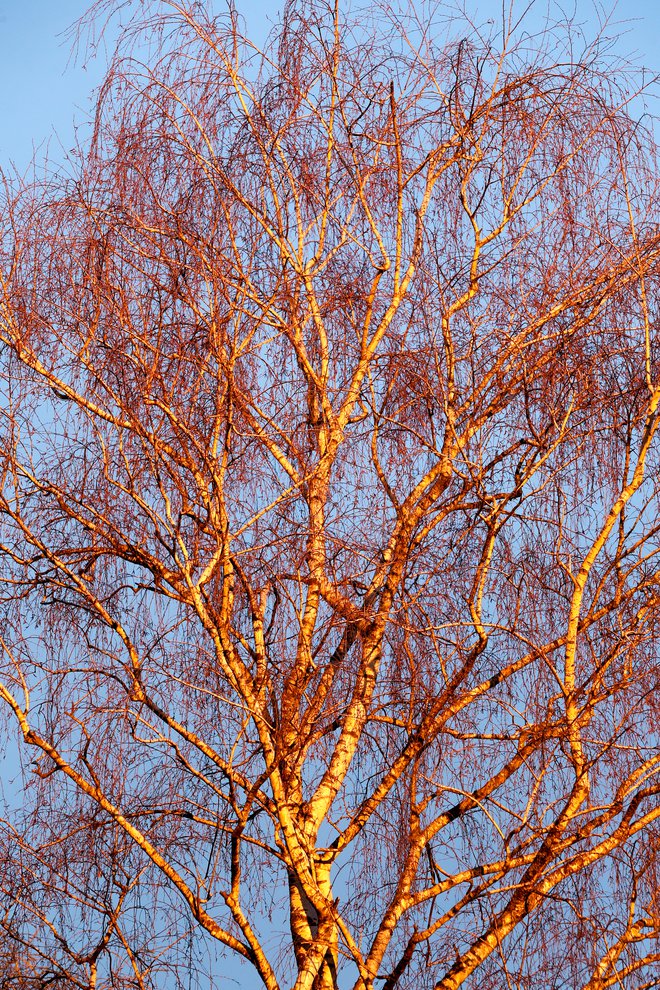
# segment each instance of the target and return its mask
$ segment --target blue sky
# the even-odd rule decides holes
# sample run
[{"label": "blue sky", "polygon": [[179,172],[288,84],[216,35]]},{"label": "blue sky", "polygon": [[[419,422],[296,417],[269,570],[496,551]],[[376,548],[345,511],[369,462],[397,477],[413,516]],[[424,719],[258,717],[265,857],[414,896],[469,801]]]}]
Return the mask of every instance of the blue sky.
[{"label": "blue sky", "polygon": [[[84,64],[81,55],[73,60],[67,30],[90,6],[89,0],[0,0],[0,167],[5,168],[13,161],[20,170],[30,163],[34,149],[47,149],[54,160],[62,156],[61,148],[68,150],[75,141],[74,119],[83,120],[90,109],[90,93],[101,81],[105,64],[103,53]],[[280,4],[261,0],[238,0],[237,6],[248,23],[252,36],[259,37],[276,14]],[[218,10],[225,4],[219,0]]]},{"label": "blue sky", "polygon": [[[50,137],[49,152],[54,159],[62,157],[61,147],[67,149],[74,144],[74,118],[84,119],[93,87],[101,81],[103,57],[86,65],[72,63],[69,44],[62,34],[87,8],[87,0],[0,0],[0,166],[5,168],[13,161],[20,170],[29,165],[34,149],[45,149]],[[631,54],[654,73],[660,73],[660,4],[651,0],[623,0],[614,9],[613,19],[625,34],[618,45],[624,53]],[[267,21],[274,16],[281,5],[277,0],[237,0],[238,8],[244,16],[253,35],[262,34]],[[597,25],[596,7],[592,0],[569,0],[564,9],[575,7],[577,20],[590,25]],[[480,18],[497,17],[502,8],[502,0],[473,0],[470,4]],[[522,10],[528,4],[520,2],[516,5]],[[603,10],[612,11],[612,5],[605,4]],[[541,8],[546,0],[536,0]],[[219,10],[223,0],[217,0]]]}]

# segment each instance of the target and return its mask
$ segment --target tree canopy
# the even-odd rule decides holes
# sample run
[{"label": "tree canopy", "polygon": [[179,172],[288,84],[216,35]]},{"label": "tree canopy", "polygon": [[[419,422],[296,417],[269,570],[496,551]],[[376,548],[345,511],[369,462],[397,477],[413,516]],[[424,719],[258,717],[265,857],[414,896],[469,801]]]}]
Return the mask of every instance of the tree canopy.
[{"label": "tree canopy", "polygon": [[22,758],[22,777],[5,806],[0,834],[0,987],[21,989],[220,986],[237,958],[245,985],[277,990],[648,988],[660,981],[658,655],[660,576],[658,288],[660,251],[658,170],[652,123],[642,117],[638,79],[603,38],[578,50],[570,24],[506,16],[484,26],[425,3],[361,9],[322,0],[289,1],[263,49],[246,39],[236,10],[218,15],[194,0],[161,0],[148,6],[98,2],[90,17],[125,10],[125,24],[97,104],[93,138],[61,169],[33,181],[5,179],[0,218],[0,704]]}]

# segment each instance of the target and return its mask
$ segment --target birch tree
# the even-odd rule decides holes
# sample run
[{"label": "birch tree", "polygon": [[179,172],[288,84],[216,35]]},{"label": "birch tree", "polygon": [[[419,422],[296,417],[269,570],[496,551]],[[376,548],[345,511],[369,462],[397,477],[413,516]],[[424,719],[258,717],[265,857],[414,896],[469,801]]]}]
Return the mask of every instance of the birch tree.
[{"label": "birch tree", "polygon": [[[235,11],[217,15],[191,0],[122,7],[126,25],[98,100],[93,138],[61,169],[33,182],[5,179],[0,242],[0,699],[8,745],[20,753],[22,772],[0,831],[0,984],[6,988],[220,986],[227,975],[269,990],[651,987],[660,980],[658,654],[660,602],[658,286],[660,246],[657,153],[636,79],[604,39],[578,50],[570,26],[511,16],[485,27],[423,5],[359,10],[321,0],[288,1],[265,47],[250,42]],[[118,5],[97,4],[101,20]]]}]

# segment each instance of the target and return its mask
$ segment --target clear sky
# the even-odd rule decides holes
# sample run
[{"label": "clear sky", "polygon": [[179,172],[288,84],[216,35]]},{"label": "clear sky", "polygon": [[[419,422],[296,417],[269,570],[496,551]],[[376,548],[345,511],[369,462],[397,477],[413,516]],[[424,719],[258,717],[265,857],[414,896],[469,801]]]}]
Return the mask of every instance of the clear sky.
[{"label": "clear sky", "polygon": [[[105,64],[103,53],[83,64],[84,51],[74,60],[67,30],[92,4],[86,0],[0,0],[0,167],[5,168],[13,161],[20,170],[31,162],[34,150],[47,148],[54,159],[61,158],[61,148],[68,150],[74,143],[74,119],[83,120],[90,108],[90,94],[101,81]],[[237,6],[247,22],[252,37],[262,36],[281,7],[279,0],[238,0]],[[222,0],[217,0],[218,11],[225,6]]]},{"label": "clear sky", "polygon": [[[84,119],[92,88],[101,81],[103,57],[84,67],[81,59],[75,64],[71,62],[70,47],[62,32],[88,8],[87,0],[0,0],[0,165],[4,168],[13,161],[21,170],[31,161],[33,149],[44,149],[50,136],[49,151],[53,158],[61,157],[60,145],[67,150],[74,142],[73,118]],[[632,55],[654,73],[660,73],[660,4],[655,0],[620,0],[614,10],[613,19],[625,34],[620,43],[622,52]],[[263,33],[269,19],[277,16],[280,0],[237,0],[238,9],[244,15],[253,36]],[[594,0],[568,0],[563,9],[575,7],[577,20],[593,26],[597,23]],[[503,0],[472,0],[470,5],[482,19],[500,14]],[[523,0],[516,4],[522,10],[528,4]],[[612,11],[612,4],[604,3],[603,10]],[[542,7],[546,0],[536,0]],[[217,0],[219,10],[223,0]]]}]

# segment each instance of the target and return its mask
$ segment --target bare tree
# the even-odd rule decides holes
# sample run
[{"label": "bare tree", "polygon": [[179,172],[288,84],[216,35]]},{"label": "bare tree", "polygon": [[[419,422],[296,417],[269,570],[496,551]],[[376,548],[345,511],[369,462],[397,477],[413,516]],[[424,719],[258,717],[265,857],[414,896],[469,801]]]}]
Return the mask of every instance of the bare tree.
[{"label": "bare tree", "polygon": [[660,981],[658,652],[660,602],[658,286],[660,239],[656,151],[633,79],[604,43],[574,52],[570,32],[549,22],[536,34],[511,19],[487,29],[419,7],[349,13],[323,0],[290,2],[263,53],[243,37],[236,14],[212,18],[200,3],[163,1],[129,21],[99,98],[94,139],[62,173],[31,184],[6,183],[2,216],[0,586],[3,709],[23,755],[23,787],[0,837],[1,986],[140,987],[217,983],[228,956],[250,964],[268,990],[395,987],[640,988]]}]

